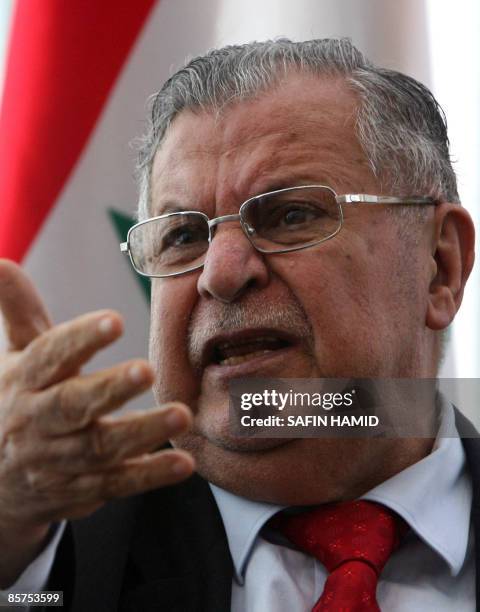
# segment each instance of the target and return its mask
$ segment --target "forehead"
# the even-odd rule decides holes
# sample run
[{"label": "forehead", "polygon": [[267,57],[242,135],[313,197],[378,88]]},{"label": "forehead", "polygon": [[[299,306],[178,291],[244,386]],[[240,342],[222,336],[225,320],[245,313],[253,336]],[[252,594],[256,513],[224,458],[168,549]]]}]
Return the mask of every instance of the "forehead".
[{"label": "forehead", "polygon": [[290,75],[283,83],[251,100],[244,100],[230,105],[219,112],[186,110],[179,114],[172,123],[155,157],[152,175],[152,197],[154,205],[168,193],[187,194],[193,183],[197,189],[230,191],[242,199],[266,189],[287,186],[299,180],[328,180],[332,187],[364,184],[370,173],[367,162],[355,135],[356,100],[342,78],[321,80],[315,76]]}]

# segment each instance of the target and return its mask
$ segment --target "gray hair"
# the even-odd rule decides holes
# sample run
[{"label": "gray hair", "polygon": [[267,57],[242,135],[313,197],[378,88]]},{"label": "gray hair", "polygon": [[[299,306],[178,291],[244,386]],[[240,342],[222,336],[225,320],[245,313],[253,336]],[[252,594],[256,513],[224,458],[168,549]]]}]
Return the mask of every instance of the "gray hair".
[{"label": "gray hair", "polygon": [[456,179],[450,159],[445,115],[430,91],[416,80],[398,72],[375,66],[347,39],[323,39],[300,42],[280,39],[271,41],[228,46],[194,59],[173,75],[151,99],[151,113],[148,129],[140,144],[137,171],[139,186],[139,202],[138,215],[140,219],[149,217],[151,170],[155,154],[174,118],[184,109],[220,110],[229,103],[253,97],[274,87],[287,74],[293,70],[326,77],[342,77],[359,99],[355,122],[356,134],[373,174],[395,195],[427,195],[453,202],[458,202]]}]

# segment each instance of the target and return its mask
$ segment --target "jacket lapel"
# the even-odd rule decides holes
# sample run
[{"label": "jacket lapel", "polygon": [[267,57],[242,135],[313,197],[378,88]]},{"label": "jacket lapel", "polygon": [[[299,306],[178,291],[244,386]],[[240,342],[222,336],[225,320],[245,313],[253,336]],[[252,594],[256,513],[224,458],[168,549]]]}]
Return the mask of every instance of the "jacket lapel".
[{"label": "jacket lapel", "polygon": [[135,513],[141,501],[141,497],[132,497],[109,503],[100,511],[87,518],[71,523],[71,540],[74,553],[75,579],[73,587],[72,612],[101,612],[115,612],[118,608],[119,594],[135,522]]},{"label": "jacket lapel", "polygon": [[128,581],[124,584],[120,600],[120,610],[130,611],[137,610],[144,612],[163,610],[185,612],[196,610],[213,610],[221,612],[230,610],[231,588],[233,568],[222,520],[208,484],[197,475],[182,484],[152,492],[144,496],[143,504],[139,510],[127,568]]},{"label": "jacket lapel", "polygon": [[480,494],[480,445],[479,434],[470,421],[455,408],[455,413],[456,425],[464,447],[467,461],[472,480],[473,488],[472,511],[471,516],[474,528],[475,548],[476,580],[476,606],[477,612],[480,612]]}]

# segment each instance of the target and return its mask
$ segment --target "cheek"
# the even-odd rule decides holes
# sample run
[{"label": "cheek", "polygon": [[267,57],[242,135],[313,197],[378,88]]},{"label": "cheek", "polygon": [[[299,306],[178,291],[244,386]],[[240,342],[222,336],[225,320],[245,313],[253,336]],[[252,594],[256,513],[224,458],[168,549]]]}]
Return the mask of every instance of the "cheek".
[{"label": "cheek", "polygon": [[366,271],[366,262],[353,253],[353,248],[329,249],[325,246],[314,250],[293,253],[288,256],[282,255],[283,260],[278,256],[272,263],[275,269],[275,274],[287,285],[302,306],[314,328],[317,323],[322,330],[329,329],[331,321],[335,321],[340,324],[344,320],[351,321],[352,311],[361,308],[364,303],[365,312],[369,312],[367,307],[368,297],[370,293],[371,274]]},{"label": "cheek", "polygon": [[[337,241],[335,248],[325,245],[317,249],[282,257],[278,256],[272,264],[275,268],[275,272],[290,289],[302,307],[314,331],[314,348],[320,371],[334,375],[341,363],[350,369],[355,363],[381,350],[382,338],[388,337],[392,311],[391,280],[377,252],[372,252],[366,240],[353,238],[348,241]],[[375,327],[376,333],[371,333]]]},{"label": "cheek", "polygon": [[193,275],[171,279],[154,279],[152,283],[152,293],[150,339],[150,360],[155,371],[154,394],[159,403],[176,400],[192,405],[194,398],[198,396],[198,386],[193,372],[190,366],[187,353],[187,333],[191,313],[198,296],[196,289],[197,275]]}]

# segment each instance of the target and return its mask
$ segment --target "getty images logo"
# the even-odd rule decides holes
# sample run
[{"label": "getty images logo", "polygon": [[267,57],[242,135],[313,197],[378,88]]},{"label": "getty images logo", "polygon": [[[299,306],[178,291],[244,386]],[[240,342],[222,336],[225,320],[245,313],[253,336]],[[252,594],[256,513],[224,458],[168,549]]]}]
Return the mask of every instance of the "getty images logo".
[{"label": "getty images logo", "polygon": [[248,411],[255,407],[270,407],[281,411],[286,408],[295,407],[317,407],[327,411],[340,407],[352,407],[354,391],[331,393],[332,392],[320,393],[295,392],[291,389],[286,392],[280,392],[274,389],[270,390],[266,389],[264,391],[253,393],[241,393],[240,398],[241,402],[240,406],[242,410]]}]

